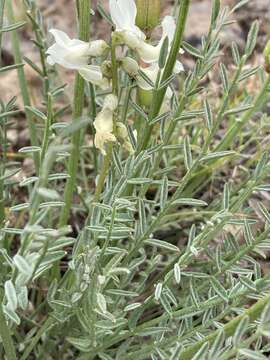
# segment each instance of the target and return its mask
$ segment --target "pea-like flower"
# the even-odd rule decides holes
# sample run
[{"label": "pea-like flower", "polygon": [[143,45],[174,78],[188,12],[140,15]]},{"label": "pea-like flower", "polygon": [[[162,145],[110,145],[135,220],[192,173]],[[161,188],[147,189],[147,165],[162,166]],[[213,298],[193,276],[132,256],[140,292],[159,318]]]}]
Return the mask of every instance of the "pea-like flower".
[{"label": "pea-like flower", "polygon": [[114,95],[110,94],[105,97],[104,103],[101,112],[97,116],[94,122],[94,126],[96,130],[95,139],[95,146],[100,150],[103,155],[106,155],[106,151],[105,147],[106,143],[111,142],[115,142],[116,138],[113,132],[113,114],[118,105],[118,98]]},{"label": "pea-like flower", "polygon": [[176,27],[174,19],[170,16],[166,16],[162,22],[163,33],[160,41],[158,45],[154,46],[146,42],[145,34],[136,26],[136,22],[137,8],[134,0],[110,0],[110,11],[112,19],[115,26],[115,30],[118,35],[119,40],[133,50],[136,51],[142,60],[147,63],[157,62],[158,61],[162,45],[165,37],[168,37],[170,46],[172,43]]},{"label": "pea-like flower", "polygon": [[[170,16],[166,16],[162,22],[162,28],[163,30],[162,37],[159,44],[156,48],[160,52],[164,39],[168,36],[169,46],[169,50],[171,48],[175,31],[176,29],[176,25],[174,19]],[[151,81],[154,85],[157,79],[159,71],[159,66],[157,61],[150,63],[150,66],[142,68],[141,69],[144,73]],[[148,91],[152,91],[152,86],[145,80],[140,76],[138,76],[137,79],[139,87],[144,90]],[[181,62],[177,60],[174,69],[174,73],[177,74],[185,70]],[[166,96],[169,100],[172,96],[172,92],[169,86],[166,93]],[[181,48],[180,53],[183,53],[183,50]]]},{"label": "pea-like flower", "polygon": [[88,43],[77,39],[70,39],[67,34],[59,30],[51,29],[50,31],[55,39],[55,43],[47,51],[47,62],[51,65],[58,64],[66,68],[79,71],[82,77],[96,85],[103,86],[105,85],[106,81],[99,66],[89,65],[89,59],[92,57],[96,57],[101,56],[108,50],[108,46],[104,40],[96,40]]}]

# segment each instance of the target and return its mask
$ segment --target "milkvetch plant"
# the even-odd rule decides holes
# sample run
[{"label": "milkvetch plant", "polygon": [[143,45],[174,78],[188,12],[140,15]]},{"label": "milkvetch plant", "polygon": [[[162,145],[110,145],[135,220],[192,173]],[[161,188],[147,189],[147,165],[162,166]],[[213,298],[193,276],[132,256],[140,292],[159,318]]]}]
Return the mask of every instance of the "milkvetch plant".
[{"label": "milkvetch plant", "polygon": [[[190,6],[190,0],[175,1],[175,15],[161,18],[161,1],[107,0],[109,14],[100,4],[96,7],[88,0],[77,0],[78,36],[74,39],[60,29],[49,28],[34,0],[24,0],[25,13],[39,59],[35,62],[21,53],[20,30],[27,24],[15,20],[12,0],[5,0],[0,8],[1,40],[3,44],[11,34],[14,64],[6,65],[1,61],[0,74],[17,71],[23,106],[14,98],[0,102],[0,254],[1,258],[0,357],[4,359],[59,359],[72,358],[80,360],[177,359],[267,359],[269,355],[270,274],[268,269],[270,216],[268,203],[269,181],[269,116],[267,109],[270,85],[268,44],[263,53],[253,58],[259,29],[257,21],[251,24],[244,49],[240,50],[234,41],[226,55],[221,43],[222,34],[231,23],[235,12],[247,3],[241,0],[234,8],[222,7],[219,0],[212,0],[209,31],[196,48],[183,37]],[[30,142],[16,152],[8,140],[9,129],[21,114],[27,119]],[[92,17],[98,13],[110,24],[112,30],[107,42],[94,38]],[[25,61],[41,80],[38,106],[31,102],[31,89],[25,77]],[[72,104],[59,68],[67,68],[75,77]],[[34,174],[21,177],[21,168],[23,159],[34,162]],[[220,96],[213,92],[213,81],[218,78]],[[155,28],[160,35],[156,42],[151,35]],[[187,55],[192,60],[191,65],[183,65]],[[264,66],[256,63],[259,56],[264,62]]]}]

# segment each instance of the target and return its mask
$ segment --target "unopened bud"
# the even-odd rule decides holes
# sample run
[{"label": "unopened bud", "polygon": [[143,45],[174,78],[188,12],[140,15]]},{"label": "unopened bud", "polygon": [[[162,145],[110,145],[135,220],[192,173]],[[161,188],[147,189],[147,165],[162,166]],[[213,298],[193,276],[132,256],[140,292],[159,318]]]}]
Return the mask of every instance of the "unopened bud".
[{"label": "unopened bud", "polygon": [[126,57],[120,60],[120,64],[121,64],[125,72],[130,76],[134,78],[138,75],[139,71],[139,66],[137,62],[133,59],[130,57]]},{"label": "unopened bud", "polygon": [[101,69],[103,76],[105,76],[107,78],[111,79],[112,77],[112,65],[111,61],[108,60],[104,61],[101,65]]},{"label": "unopened bud", "polygon": [[148,31],[154,29],[158,24],[160,20],[161,8],[161,0],[136,0],[137,8],[137,14],[136,23],[139,28],[144,31]]},{"label": "unopened bud", "polygon": [[265,68],[268,73],[270,73],[270,40],[269,40],[266,45],[263,53],[265,62]]},{"label": "unopened bud", "polygon": [[146,108],[150,108],[153,100],[153,91],[151,90],[146,90],[139,88],[138,89],[138,96],[140,105],[146,107]]}]

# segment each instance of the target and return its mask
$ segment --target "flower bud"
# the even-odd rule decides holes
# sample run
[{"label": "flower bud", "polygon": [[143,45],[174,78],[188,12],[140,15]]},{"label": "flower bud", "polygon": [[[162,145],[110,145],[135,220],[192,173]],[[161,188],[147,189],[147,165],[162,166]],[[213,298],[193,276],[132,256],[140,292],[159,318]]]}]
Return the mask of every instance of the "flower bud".
[{"label": "flower bud", "polygon": [[153,100],[153,91],[151,90],[145,90],[141,88],[138,88],[138,93],[139,103],[142,107],[143,106],[147,108],[150,108]]},{"label": "flower bud", "polygon": [[269,40],[266,45],[263,53],[264,57],[265,64],[265,68],[268,73],[270,73],[270,40]]},{"label": "flower bud", "polygon": [[140,29],[144,31],[148,31],[154,29],[158,24],[160,19],[161,9],[161,0],[136,0],[137,8],[137,13],[136,24]]},{"label": "flower bud", "polygon": [[122,59],[121,58],[120,63],[125,72],[130,76],[134,78],[138,75],[139,71],[139,67],[138,63],[132,58],[130,57],[126,57]]},{"label": "flower bud", "polygon": [[101,71],[104,77],[105,76],[107,78],[111,79],[112,77],[112,65],[111,61],[107,60],[103,62],[102,61],[101,67]]}]

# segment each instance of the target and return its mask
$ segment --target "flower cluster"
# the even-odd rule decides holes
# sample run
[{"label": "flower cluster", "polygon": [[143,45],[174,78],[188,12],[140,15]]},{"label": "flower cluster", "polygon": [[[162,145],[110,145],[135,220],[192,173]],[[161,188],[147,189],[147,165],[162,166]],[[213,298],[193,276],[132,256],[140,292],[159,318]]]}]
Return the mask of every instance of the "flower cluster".
[{"label": "flower cluster", "polygon": [[[115,43],[120,46],[125,46],[136,54],[137,60],[126,56],[119,59],[119,63],[122,67],[132,78],[136,79],[138,87],[145,91],[152,91],[152,86],[139,74],[141,70],[152,83],[155,83],[160,72],[158,63],[163,43],[166,38],[168,39],[169,51],[172,44],[176,27],[173,17],[167,15],[162,22],[162,35],[160,41],[155,46],[147,42],[146,36],[136,24],[137,8],[134,0],[109,0],[111,18],[114,24],[115,28],[113,35]],[[49,32],[55,37],[55,43],[47,51],[48,56],[47,60],[50,65],[58,64],[64,67],[78,71],[85,80],[104,89],[110,89],[110,76],[103,66],[98,65],[94,63],[96,58],[103,57],[103,64],[106,64],[106,58],[109,52],[109,45],[103,40],[96,40],[88,43],[77,39],[70,39],[64,32],[54,29]],[[112,98],[106,98],[102,110],[98,115],[95,121],[96,136],[95,141],[96,146],[101,150],[102,154],[106,154],[105,147],[105,143],[116,141],[117,133],[114,133],[113,120],[113,113],[117,106],[117,100],[115,97],[113,106],[108,106],[108,102],[112,104]],[[175,67],[174,72],[178,73],[183,70],[182,64],[177,60]],[[169,87],[166,94],[167,99],[171,98],[172,92]],[[128,131],[123,131],[123,123],[122,126],[122,135]]]}]

